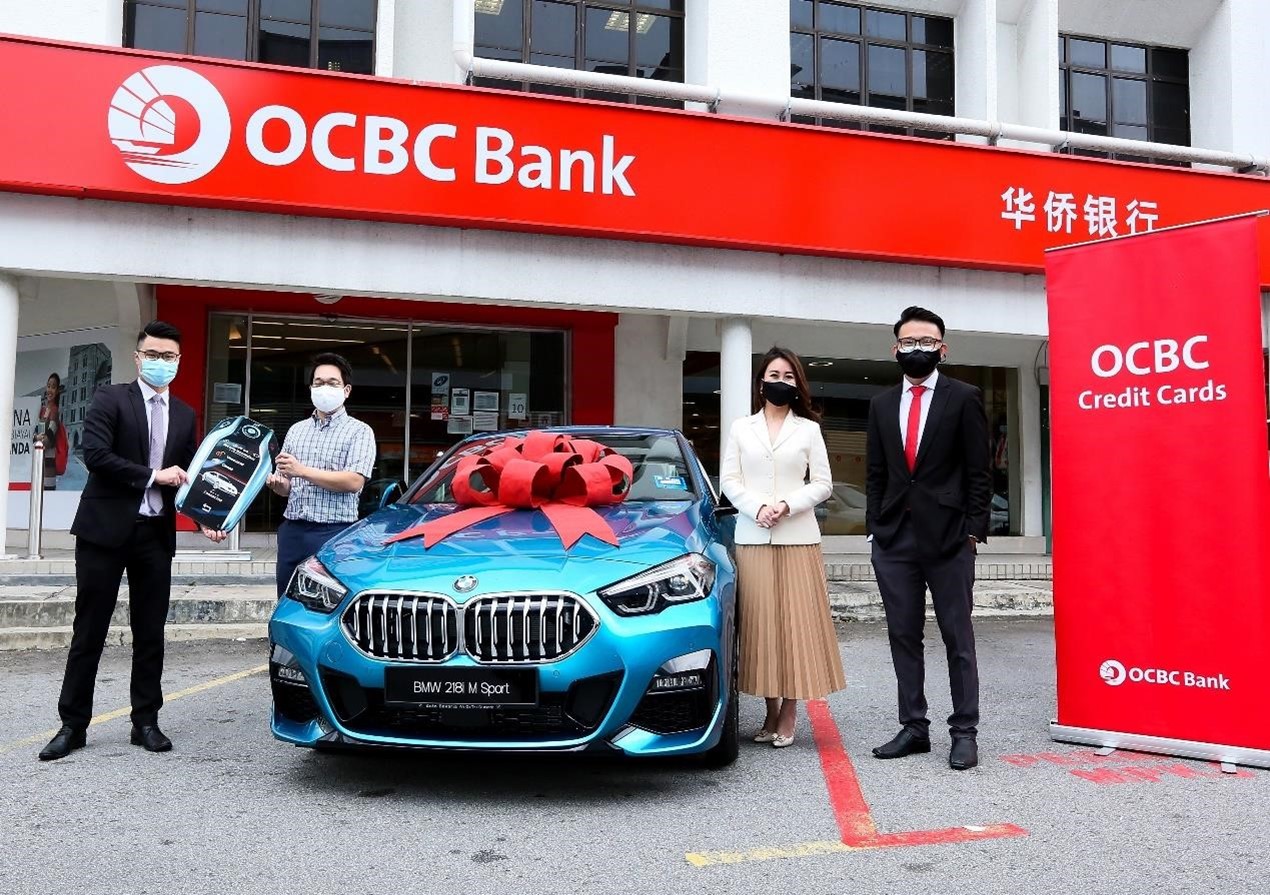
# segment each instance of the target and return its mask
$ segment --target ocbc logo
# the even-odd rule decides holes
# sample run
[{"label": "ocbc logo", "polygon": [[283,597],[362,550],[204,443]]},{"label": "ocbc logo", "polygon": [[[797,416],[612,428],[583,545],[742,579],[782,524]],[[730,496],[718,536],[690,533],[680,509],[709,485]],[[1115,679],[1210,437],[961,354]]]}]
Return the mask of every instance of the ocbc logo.
[{"label": "ocbc logo", "polygon": [[[1101,378],[1112,378],[1125,369],[1132,375],[1145,376],[1154,373],[1170,373],[1182,366],[1195,370],[1204,370],[1210,366],[1209,362],[1196,357],[1195,352],[1198,347],[1208,342],[1207,335],[1196,335],[1179,345],[1178,341],[1171,339],[1135,342],[1123,350],[1113,344],[1105,344],[1095,349],[1091,357],[1091,366],[1094,373]],[[1145,364],[1140,359],[1146,354]]]},{"label": "ocbc logo", "polygon": [[1182,672],[1162,669],[1145,669],[1134,667],[1129,670],[1129,679],[1134,682],[1144,682],[1154,684],[1164,684],[1176,686],[1182,686]]}]

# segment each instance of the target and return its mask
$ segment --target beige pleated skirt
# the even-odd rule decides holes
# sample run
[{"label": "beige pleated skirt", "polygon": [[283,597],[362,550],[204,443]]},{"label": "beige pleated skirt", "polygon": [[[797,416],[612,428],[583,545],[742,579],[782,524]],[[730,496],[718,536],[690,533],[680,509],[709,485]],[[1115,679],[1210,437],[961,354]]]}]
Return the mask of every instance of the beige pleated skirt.
[{"label": "beige pleated skirt", "polygon": [[821,546],[813,545],[737,545],[736,552],[739,593],[739,683],[741,691],[756,696],[815,700],[845,687],[845,677],[830,609]]}]

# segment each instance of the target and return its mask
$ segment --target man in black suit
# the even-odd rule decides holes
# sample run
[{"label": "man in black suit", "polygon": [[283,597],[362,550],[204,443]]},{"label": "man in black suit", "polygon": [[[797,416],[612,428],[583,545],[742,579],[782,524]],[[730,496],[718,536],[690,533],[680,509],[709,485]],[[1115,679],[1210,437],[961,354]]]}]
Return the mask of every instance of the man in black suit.
[{"label": "man in black suit", "polygon": [[904,374],[903,382],[872,399],[868,423],[866,522],[872,544],[872,562],[883,600],[898,688],[900,733],[888,743],[872,750],[876,758],[891,759],[931,751],[924,685],[925,594],[928,586],[947,653],[952,698],[950,767],[962,771],[978,764],[976,737],[979,717],[979,687],[974,635],[971,618],[977,544],[987,541],[991,493],[990,456],[986,417],[980,389],[939,374],[937,367],[947,356],[944,320],[928,310],[910,306],[894,326],[896,341],[892,351]]},{"label": "man in black suit", "polygon": [[[131,742],[153,752],[168,751],[173,745],[156,724],[163,699],[161,681],[164,650],[164,630],[170,598],[171,565],[176,545],[174,500],[197,447],[195,412],[189,405],[171,396],[167,387],[178,372],[181,333],[170,324],[154,320],[140,332],[135,357],[139,378],[132,383],[104,386],[96,391],[83,424],[83,456],[89,475],[71,531],[76,537],[77,598],[73,633],[58,707],[63,727],[38,756],[44,761],[59,759],[84,745],[91,716],[96,673],[123,575],[127,571],[133,651],[131,682]],[[202,529],[213,542],[223,541],[226,533]]]}]

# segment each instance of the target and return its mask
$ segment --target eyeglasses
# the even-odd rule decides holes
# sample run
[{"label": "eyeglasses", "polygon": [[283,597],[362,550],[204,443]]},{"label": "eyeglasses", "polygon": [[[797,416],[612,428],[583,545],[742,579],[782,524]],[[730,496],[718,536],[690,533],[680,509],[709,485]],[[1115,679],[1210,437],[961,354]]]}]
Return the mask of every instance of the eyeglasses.
[{"label": "eyeglasses", "polygon": [[159,352],[150,350],[136,352],[146,360],[153,361],[162,360],[166,362],[173,362],[178,361],[181,355],[177,352]]},{"label": "eyeglasses", "polygon": [[919,348],[926,351],[933,350],[943,344],[943,340],[930,337],[915,338],[908,337],[899,339],[897,343],[898,349],[901,353],[909,353]]},{"label": "eyeglasses", "polygon": [[312,382],[312,387],[317,388],[325,386],[340,388],[344,387],[344,384],[341,380],[332,378],[324,380],[315,378]]}]

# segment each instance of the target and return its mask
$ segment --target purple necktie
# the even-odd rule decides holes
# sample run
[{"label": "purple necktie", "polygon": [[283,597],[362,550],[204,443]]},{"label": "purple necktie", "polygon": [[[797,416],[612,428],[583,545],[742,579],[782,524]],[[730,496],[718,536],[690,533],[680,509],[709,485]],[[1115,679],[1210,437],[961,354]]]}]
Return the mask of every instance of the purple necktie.
[{"label": "purple necktie", "polygon": [[[166,439],[166,430],[161,396],[157,395],[151,398],[149,464],[152,469],[156,471],[162,468]],[[148,507],[154,515],[160,515],[162,511],[162,498],[157,485],[146,491],[145,499]]]}]

